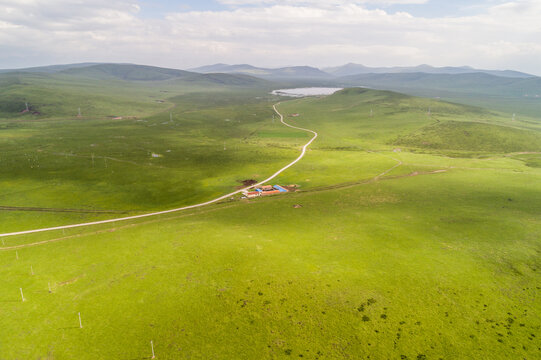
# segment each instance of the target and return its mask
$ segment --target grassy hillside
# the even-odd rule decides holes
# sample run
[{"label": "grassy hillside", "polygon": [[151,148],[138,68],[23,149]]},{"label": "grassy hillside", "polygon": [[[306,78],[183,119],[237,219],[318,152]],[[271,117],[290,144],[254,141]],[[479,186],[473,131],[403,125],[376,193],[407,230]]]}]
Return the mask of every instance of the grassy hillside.
[{"label": "grassy hillside", "polygon": [[[282,126],[272,122],[272,109],[265,99],[247,93],[215,92],[209,100],[209,93],[195,93],[172,97],[167,101],[175,105],[169,111],[143,118],[109,119],[76,118],[41,121],[7,121],[0,124],[0,164],[4,170],[0,175],[0,205],[10,206],[133,212],[169,208],[186,205],[231,191],[241,184],[242,180],[267,176],[297,154],[295,147],[304,137],[296,138],[286,137],[278,141],[283,145],[275,146],[277,138],[258,138],[258,133],[283,131]],[[80,221],[81,217],[92,218],[97,214],[83,212],[79,214],[63,213],[58,217],[53,213],[8,213],[0,213],[0,223],[4,230]]]},{"label": "grassy hillside", "polygon": [[[263,80],[243,75],[221,74],[198,74],[177,70],[129,65],[102,64],[81,68],[68,69],[55,74],[39,73],[16,73],[0,74],[0,119],[10,118],[23,121],[47,118],[77,118],[79,108],[84,119],[125,116],[135,116],[142,117],[161,112],[175,105],[167,99],[178,95],[200,91],[209,93],[250,89],[258,94],[263,94],[274,85]],[[30,113],[22,113],[25,108],[25,103],[29,103]]]},{"label": "grassy hillside", "polygon": [[449,100],[527,116],[539,117],[541,113],[541,78],[537,77],[523,78],[515,78],[503,77],[480,73],[464,74],[438,74],[416,73],[403,73],[401,74],[367,74],[357,75],[340,78],[340,83],[351,86],[366,86],[378,89],[383,89],[404,92],[409,94],[429,97],[433,98],[437,97]]},{"label": "grassy hillside", "polygon": [[370,74],[356,75],[342,78],[344,82],[372,85],[418,89],[420,88],[425,89],[449,91],[453,91],[470,94],[476,94],[497,95],[517,97],[534,96],[536,95],[541,96],[541,78],[537,77],[521,78],[515,78],[501,77],[482,73],[462,74],[438,74],[416,73],[403,73],[401,74]]},{"label": "grassy hillside", "polygon": [[194,74],[186,71],[148,66],[119,64],[98,64],[80,68],[72,68],[61,71],[61,73],[96,78],[107,78],[112,77],[129,81],[155,81],[166,80],[174,78],[190,76]]},{"label": "grassy hillside", "polygon": [[92,63],[87,63],[63,64],[56,65],[42,66],[26,68],[12,69],[0,69],[0,73],[26,72],[35,73],[56,73],[68,69],[85,67],[94,65],[98,65],[100,63]]},{"label": "grassy hillside", "polygon": [[[232,199],[208,207],[136,221],[7,238],[0,247],[0,298],[4,303],[0,320],[1,358],[95,359],[100,358],[150,358],[152,340],[158,359],[370,359],[535,359],[539,353],[540,301],[541,168],[539,164],[541,123],[535,117],[515,119],[489,110],[383,91],[347,89],[331,96],[284,101],[277,107],[291,124],[316,130],[320,134],[303,160],[283,173],[275,183],[298,184],[299,192],[251,200]],[[61,119],[30,122],[3,120],[1,151],[0,205],[127,211],[155,209],[208,199],[236,188],[244,178],[262,179],[296,157],[308,134],[279,125],[270,108],[275,100],[261,92],[168,93],[167,101],[174,105],[172,122],[168,110],[139,119],[76,121]],[[1,229],[16,230],[118,216],[111,213],[71,213],[0,210]],[[27,301],[21,302],[20,287]]]},{"label": "grassy hillside", "polygon": [[[156,102],[164,97],[159,91],[167,89],[166,84],[154,88],[129,86],[129,83],[118,80],[101,81],[94,79],[55,74],[33,74],[16,73],[0,75],[0,80],[5,86],[0,87],[0,118],[25,121],[49,118],[76,118],[80,107],[83,118],[126,116],[146,116],[156,112],[162,111],[172,104]],[[22,113],[25,108],[25,102],[27,102],[31,111],[27,113]]]},{"label": "grassy hillside", "polygon": [[507,153],[512,152],[535,151],[541,150],[541,132],[535,132],[502,126],[471,122],[446,121],[425,127],[415,132],[399,138],[395,143],[401,145],[425,148],[453,150],[481,151],[490,152],[498,152]]}]

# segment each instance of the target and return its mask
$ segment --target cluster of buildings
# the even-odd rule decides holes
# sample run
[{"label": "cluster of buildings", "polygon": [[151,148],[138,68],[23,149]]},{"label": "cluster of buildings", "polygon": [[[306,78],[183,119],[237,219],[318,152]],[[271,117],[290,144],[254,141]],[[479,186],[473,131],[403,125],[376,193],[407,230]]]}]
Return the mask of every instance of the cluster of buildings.
[{"label": "cluster of buildings", "polygon": [[246,198],[252,198],[260,196],[264,196],[283,193],[288,192],[288,190],[283,187],[279,185],[265,185],[258,188],[257,188],[253,191],[244,191],[243,193]]}]

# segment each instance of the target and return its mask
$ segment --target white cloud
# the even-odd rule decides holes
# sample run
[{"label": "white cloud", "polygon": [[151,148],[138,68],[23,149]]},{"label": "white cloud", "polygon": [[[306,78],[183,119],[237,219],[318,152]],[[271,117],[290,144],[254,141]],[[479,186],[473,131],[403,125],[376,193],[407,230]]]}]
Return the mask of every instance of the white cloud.
[{"label": "white cloud", "polygon": [[57,28],[77,30],[87,27],[102,27],[108,24],[119,24],[127,20],[134,19],[139,9],[138,5],[129,1],[115,0],[106,1],[104,0],[95,0],[91,2],[78,0],[48,0],[46,4],[36,0],[0,0],[0,21],[3,21],[38,29],[44,29]]},{"label": "white cloud", "polygon": [[367,4],[382,5],[405,4],[425,4],[430,0],[217,0],[221,4],[238,6],[241,5],[255,5],[262,6],[277,5],[300,6],[315,6],[324,7],[340,5],[360,5]]},{"label": "white cloud", "polygon": [[[83,61],[110,61],[143,63],[182,68],[214,62],[243,63],[247,62],[265,66],[277,66],[290,64],[335,65],[352,61],[374,66],[381,65],[412,65],[429,62],[434,65],[468,65],[490,68],[512,68],[541,74],[537,59],[541,59],[541,29],[539,22],[541,15],[541,2],[533,0],[521,0],[493,6],[481,15],[449,18],[419,18],[406,13],[389,13],[381,9],[370,10],[361,4],[398,2],[379,0],[364,1],[240,0],[221,0],[228,3],[241,2],[265,6],[236,7],[220,11],[191,11],[168,14],[164,19],[142,19],[136,2],[128,0],[99,0],[91,2],[68,0],[49,0],[45,8],[36,0],[0,0],[0,49],[0,67],[10,67],[36,65],[41,60],[59,63]],[[411,3],[415,0],[401,1]]]}]

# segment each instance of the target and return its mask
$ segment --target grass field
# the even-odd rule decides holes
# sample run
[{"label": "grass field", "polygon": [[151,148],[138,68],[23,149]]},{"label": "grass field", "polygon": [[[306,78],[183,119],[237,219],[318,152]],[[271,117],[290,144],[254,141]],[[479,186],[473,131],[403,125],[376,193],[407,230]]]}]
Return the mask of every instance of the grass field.
[{"label": "grass field", "polygon": [[[315,130],[320,134],[302,161],[279,176],[275,183],[298,184],[301,191],[268,198],[227,201],[208,207],[136,221],[5,238],[0,251],[0,359],[150,359],[152,340],[158,359],[345,359],[537,359],[541,350],[540,282],[541,216],[540,118],[522,118],[513,122],[509,114],[393,93],[350,88],[329,97],[290,100],[277,106],[291,124]],[[121,121],[99,118],[83,122],[58,116],[34,122],[14,117],[2,120],[0,205],[109,210],[135,213],[197,202],[231,191],[244,179],[262,179],[296,157],[300,146],[310,139],[305,133],[284,127],[272,119],[272,98],[253,91],[175,94],[165,100],[175,108]],[[114,214],[0,211],[0,227],[4,232],[118,216]],[[22,303],[18,289],[22,287],[26,301]]]}]

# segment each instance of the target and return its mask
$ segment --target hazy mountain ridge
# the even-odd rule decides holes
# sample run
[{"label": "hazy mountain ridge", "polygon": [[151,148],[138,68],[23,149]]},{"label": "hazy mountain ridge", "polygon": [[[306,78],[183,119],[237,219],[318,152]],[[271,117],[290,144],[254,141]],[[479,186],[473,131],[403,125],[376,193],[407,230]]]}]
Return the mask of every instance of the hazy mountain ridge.
[{"label": "hazy mountain ridge", "polygon": [[536,77],[533,75],[511,70],[490,70],[476,69],[469,66],[453,67],[449,66],[443,67],[434,67],[426,64],[410,67],[368,67],[360,64],[350,63],[342,66],[323,68],[322,70],[337,77],[365,74],[381,74],[404,73],[416,73],[439,74],[457,74],[480,73],[484,73],[495,76],[517,78],[523,78]]},{"label": "hazy mountain ridge", "polygon": [[128,81],[159,81],[190,76],[192,73],[187,71],[140,65],[118,64],[100,64],[84,67],[76,67],[63,70],[59,73],[96,78],[108,78],[112,77]]},{"label": "hazy mountain ridge", "polygon": [[0,83],[5,82],[13,83],[15,81],[20,81],[20,76],[30,75],[35,76],[71,77],[102,80],[141,81],[145,82],[160,81],[182,81],[192,83],[209,83],[221,85],[244,86],[263,85],[268,83],[268,81],[260,78],[241,74],[230,74],[224,73],[204,74],[175,69],[156,67],[152,66],[128,64],[102,64],[86,63],[82,64],[63,65],[24,69],[10,70],[4,70],[0,75]]},{"label": "hazy mountain ridge", "polygon": [[449,74],[430,74],[418,72],[419,73],[408,73],[362,74],[342,77],[339,79],[340,83],[347,85],[360,85],[381,88],[386,88],[390,90],[418,89],[435,90],[445,90],[466,93],[475,93],[504,95],[516,97],[537,97],[541,96],[541,77],[518,78],[504,77],[483,73]]},{"label": "hazy mountain ridge", "polygon": [[317,68],[308,66],[296,66],[277,68],[267,68],[257,67],[247,64],[228,65],[220,63],[220,64],[209,65],[191,69],[189,71],[204,73],[222,72],[229,73],[238,73],[265,78],[283,79],[292,78],[298,78],[300,79],[308,78],[329,79],[333,76]]},{"label": "hazy mountain ridge", "polygon": [[[326,80],[364,74],[393,74],[414,73],[437,74],[465,74],[482,73],[500,77],[515,78],[536,78],[534,75],[512,70],[492,70],[476,69],[469,66],[453,67],[449,66],[443,67],[435,67],[425,64],[409,67],[370,67],[359,64],[351,63],[335,67],[318,68],[309,66],[295,66],[275,68],[269,68],[259,67],[248,64],[239,64],[231,65],[220,63],[184,70],[151,66],[130,64],[98,63],[90,62],[86,63],[55,65],[17,69],[8,69],[0,70],[0,73],[25,72],[38,73],[85,73],[91,76],[115,75],[126,80],[163,80],[169,78],[186,76],[190,73],[204,74],[217,73],[242,74],[267,79],[303,79]],[[91,74],[92,70],[97,72]]]},{"label": "hazy mountain ridge", "polygon": [[[84,79],[94,81],[159,82],[178,82],[191,86],[204,85],[244,87],[248,88],[261,87],[272,89],[283,88],[329,86],[352,87],[363,86],[377,89],[397,91],[412,95],[443,98],[468,104],[483,105],[488,101],[493,104],[495,98],[499,99],[497,104],[511,103],[516,104],[508,111],[534,114],[538,114],[541,109],[541,78],[516,72],[521,76],[504,76],[501,72],[491,73],[480,72],[470,67],[452,68],[454,67],[436,68],[426,65],[415,67],[419,72],[408,72],[410,68],[396,68],[394,73],[370,73],[345,76],[333,76],[313,67],[305,66],[270,69],[260,68],[247,64],[230,65],[218,64],[197,68],[199,72],[132,64],[86,64],[56,65],[45,67],[4,71],[0,76],[0,86],[13,86],[24,83],[29,76],[52,80],[79,81]],[[346,71],[358,71],[359,66],[366,71],[374,69],[353,64],[347,64]],[[446,71],[449,73],[431,73],[427,71]],[[510,70],[504,74],[515,73]],[[335,73],[342,71],[334,68]]]},{"label": "hazy mountain ridge", "polygon": [[220,63],[212,65],[208,65],[191,69],[189,71],[204,73],[216,72],[235,73],[240,73],[267,78],[272,77],[303,78],[308,77],[326,79],[338,77],[366,74],[422,73],[433,74],[459,74],[482,73],[501,77],[518,78],[526,78],[535,77],[534,75],[512,70],[492,70],[476,69],[469,66],[453,67],[449,66],[443,67],[435,67],[425,64],[409,67],[370,67],[359,64],[351,63],[336,67],[318,68],[307,66],[297,66],[278,68],[264,68],[246,64],[239,64],[231,65]]},{"label": "hazy mountain ridge", "polygon": [[74,68],[81,68],[100,64],[101,63],[87,62],[85,63],[63,64],[44,66],[34,67],[15,69],[0,69],[0,73],[5,73],[22,72],[29,73],[27,72],[34,73],[55,73]]}]

